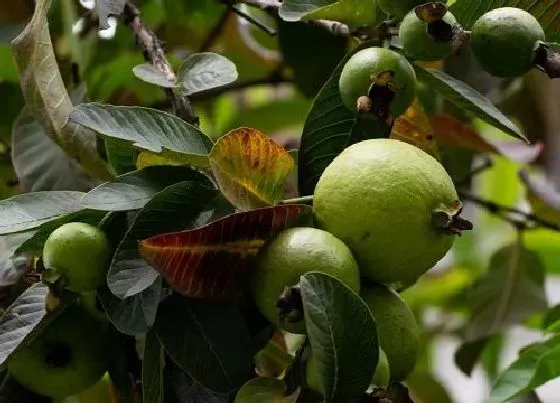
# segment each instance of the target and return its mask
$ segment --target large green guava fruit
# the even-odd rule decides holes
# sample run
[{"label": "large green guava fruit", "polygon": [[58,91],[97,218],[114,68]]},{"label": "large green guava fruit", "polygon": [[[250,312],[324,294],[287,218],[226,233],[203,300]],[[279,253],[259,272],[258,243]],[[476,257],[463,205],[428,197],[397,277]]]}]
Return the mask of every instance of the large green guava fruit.
[{"label": "large green guava fruit", "polygon": [[535,17],[522,9],[511,7],[505,7],[492,10],[480,17],[475,23],[472,28],[470,43],[474,55],[484,70],[497,77],[516,77],[525,74],[535,65],[536,51],[540,43],[545,40],[544,30]]},{"label": "large green guava fruit", "polygon": [[[446,42],[437,42],[428,34],[427,30],[428,24],[419,19],[414,11],[410,11],[405,17],[402,22],[399,29],[399,38],[405,54],[410,59],[425,61],[430,61],[441,60],[452,54],[453,50],[453,45],[452,41]],[[455,17],[448,11],[441,20],[446,23],[452,25],[456,23]]]},{"label": "large green guava fruit", "polygon": [[404,286],[414,283],[418,277],[437,263],[452,246],[455,236],[463,229],[470,229],[470,223],[459,216],[461,205],[450,177],[436,159],[413,145],[393,139],[372,139],[355,144],[343,151],[324,171],[316,187],[314,197],[314,214],[319,227],[331,233],[349,246],[358,262],[362,275],[376,281]]},{"label": "large green guava fruit", "polygon": [[8,361],[8,369],[11,375],[21,384],[28,389],[40,395],[59,398],[74,394],[86,389],[98,382],[108,368],[108,358],[106,338],[104,330],[100,323],[79,307],[74,305],[67,308],[47,326],[45,330],[26,346],[12,355]]},{"label": "large green guava fruit", "polygon": [[404,380],[413,369],[417,360],[420,344],[420,329],[413,314],[407,305],[396,292],[380,284],[367,285],[363,284],[361,294],[362,298],[368,306],[376,321],[380,347],[386,355],[389,365],[391,381],[396,382]]},{"label": "large green guava fruit", "polygon": [[389,385],[390,379],[390,367],[388,359],[386,354],[381,347],[379,350],[379,357],[375,372],[372,380],[372,384],[378,387],[385,388]]},{"label": "large green guava fruit", "polygon": [[385,97],[393,118],[401,115],[413,102],[415,95],[415,88],[416,76],[413,68],[405,57],[389,49],[372,47],[358,51],[344,65],[339,81],[340,95],[345,106],[354,112],[358,112],[358,100],[362,97],[367,96],[373,83],[377,83],[374,91],[378,99],[373,99],[373,103],[385,102]]},{"label": "large green guava fruit", "polygon": [[75,292],[82,292],[91,291],[104,284],[110,260],[111,248],[106,234],[98,228],[86,223],[72,222],[63,225],[52,232],[45,243],[43,250],[43,258],[44,266],[61,277],[64,287]]},{"label": "large green guava fruit", "polygon": [[[360,283],[358,266],[347,246],[341,241],[329,233],[315,228],[293,228],[281,232],[277,237],[265,245],[257,257],[251,277],[251,293],[256,304],[260,311],[268,320],[284,330],[292,333],[305,334],[305,324],[301,310],[289,305],[289,293],[285,294],[286,289],[297,285],[301,276],[311,271],[319,271],[337,278],[355,291],[359,293]],[[288,302],[286,306],[282,305],[284,301]]]}]

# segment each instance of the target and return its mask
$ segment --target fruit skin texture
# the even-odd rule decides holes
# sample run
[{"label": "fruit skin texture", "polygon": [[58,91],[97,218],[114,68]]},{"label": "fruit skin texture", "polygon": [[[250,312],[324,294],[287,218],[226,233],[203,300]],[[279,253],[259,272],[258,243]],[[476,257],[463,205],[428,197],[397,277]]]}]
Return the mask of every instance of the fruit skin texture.
[{"label": "fruit skin texture", "polygon": [[110,260],[110,246],[108,238],[103,231],[89,224],[78,222],[72,222],[63,225],[51,233],[44,246],[43,253],[43,259],[45,267],[58,273],[64,280],[64,287],[75,292],[84,292],[94,290],[105,282],[106,275]]},{"label": "fruit skin texture", "polygon": [[[377,0],[377,3],[381,10],[393,17],[395,17],[400,20],[404,18],[408,12],[412,10],[417,6],[424,4],[428,2],[427,0]],[[442,3],[447,3],[447,0],[443,0]]]},{"label": "fruit skin texture", "polygon": [[281,322],[276,304],[285,287],[289,287],[297,284],[301,276],[310,271],[319,271],[337,278],[358,293],[360,286],[359,270],[350,250],[344,243],[329,233],[315,228],[293,228],[283,231],[263,248],[257,257],[251,280],[251,293],[260,311],[268,320],[284,330],[292,333],[305,334],[305,324],[303,320],[295,323]]},{"label": "fruit skin texture", "polygon": [[14,378],[26,388],[38,394],[55,398],[59,398],[80,392],[98,382],[107,370],[108,366],[107,348],[103,329],[97,321],[77,306],[70,306],[49,324],[44,331],[35,340],[11,357],[8,362],[8,369]]},{"label": "fruit skin texture", "polygon": [[375,281],[392,284],[409,285],[441,259],[453,244],[454,237],[434,227],[432,223],[432,213],[434,209],[450,206],[459,200],[453,183],[443,167],[432,157],[415,146],[393,139],[373,139],[360,142],[349,147],[333,160],[323,173],[316,187],[314,197],[314,214],[319,227],[330,232],[350,247],[358,263],[363,276]]},{"label": "fruit skin texture", "polygon": [[410,309],[398,294],[392,290],[380,284],[363,285],[361,297],[368,306],[376,321],[380,347],[386,354],[390,370],[390,378],[392,382],[398,382],[404,380],[413,369],[417,360],[420,344],[420,330],[413,314]]},{"label": "fruit skin texture", "polygon": [[[402,22],[399,29],[399,37],[406,56],[411,59],[425,61],[429,61],[442,60],[453,53],[453,46],[452,42],[439,43],[433,40],[427,32],[427,28],[428,24],[420,20],[414,11],[410,11],[405,17]],[[457,23],[455,18],[449,11],[443,16],[443,21],[451,25]]]},{"label": "fruit skin texture", "polygon": [[352,55],[343,68],[339,81],[339,88],[342,100],[346,107],[353,111],[357,111],[357,101],[360,96],[366,96],[370,87],[372,82],[370,76],[375,73],[381,73],[387,71],[393,71],[395,74],[391,81],[394,86],[399,88],[390,104],[390,111],[394,117],[401,115],[413,102],[415,95],[415,88],[416,76],[413,68],[405,57],[393,51],[387,49],[374,47],[361,50]]},{"label": "fruit skin texture", "polygon": [[531,69],[534,65],[536,50],[539,41],[545,41],[545,34],[540,24],[532,15],[521,9],[510,7],[505,7],[492,10],[480,17],[472,27],[471,38],[471,47],[474,55],[484,70],[497,77],[515,77],[523,75]]},{"label": "fruit skin texture", "polygon": [[379,352],[379,358],[377,366],[371,383],[379,387],[385,388],[389,385],[390,379],[390,367],[388,359],[386,353],[380,347]]}]

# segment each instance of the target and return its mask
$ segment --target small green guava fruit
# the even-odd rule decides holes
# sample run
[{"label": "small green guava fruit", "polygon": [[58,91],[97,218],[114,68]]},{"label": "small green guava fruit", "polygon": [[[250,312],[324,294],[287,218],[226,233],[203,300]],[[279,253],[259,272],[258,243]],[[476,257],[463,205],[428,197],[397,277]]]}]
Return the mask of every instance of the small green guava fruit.
[{"label": "small green guava fruit", "polygon": [[91,291],[104,284],[110,260],[111,248],[106,234],[96,227],[86,223],[72,222],[63,225],[51,233],[44,246],[43,253],[44,266],[61,277],[64,287],[75,292],[82,292]]},{"label": "small green guava fruit", "polygon": [[328,232],[313,228],[292,228],[281,232],[278,236],[265,245],[257,257],[251,279],[251,293],[254,300],[261,313],[272,323],[290,333],[305,334],[305,326],[299,293],[297,286],[301,276],[311,271],[319,271],[337,278],[358,293],[360,286],[359,270],[351,252],[345,244]]},{"label": "small green guava fruit", "polygon": [[331,233],[350,247],[358,263],[363,276],[375,281],[402,286],[413,284],[419,276],[435,265],[451,247],[457,234],[463,230],[472,228],[471,224],[459,216],[461,206],[452,180],[436,159],[413,145],[393,139],[371,139],[352,145],[345,150],[326,168],[316,186],[314,197],[314,214],[319,227]]},{"label": "small green guava fruit", "polygon": [[42,333],[28,345],[15,353],[8,359],[8,370],[15,379],[26,388],[40,395],[57,398],[74,394],[86,389],[96,383],[108,369],[108,359],[106,339],[103,326],[78,306],[74,305],[69,307],[50,323]]},{"label": "small green guava fruit", "polygon": [[379,350],[379,357],[377,366],[372,380],[372,384],[378,387],[387,388],[389,384],[390,380],[390,367],[388,359],[386,354],[381,347]]},{"label": "small green guava fruit", "polygon": [[416,76],[413,68],[405,57],[389,49],[373,47],[361,50],[352,55],[344,66],[339,79],[339,88],[342,100],[345,106],[355,112],[359,111],[359,100],[363,97],[370,96],[374,108],[388,107],[392,116],[396,117],[404,113],[414,100]]},{"label": "small green guava fruit", "polygon": [[113,390],[113,385],[110,377],[107,372],[98,382],[89,388],[74,395],[72,395],[62,398],[53,400],[53,403],[118,403],[117,398]]},{"label": "small green guava fruit", "polygon": [[380,284],[364,285],[362,285],[361,297],[368,306],[376,321],[380,347],[386,355],[390,371],[390,381],[397,382],[404,380],[413,369],[417,359],[420,346],[420,329],[413,314],[408,306],[396,292]]},{"label": "small green guava fruit", "polygon": [[480,17],[473,26],[470,41],[473,54],[484,70],[496,77],[515,77],[523,75],[534,67],[537,49],[540,43],[545,40],[544,30],[535,17],[522,9],[511,7],[504,7],[492,10]]},{"label": "small green guava fruit", "polygon": [[[414,10],[410,11],[405,17],[402,22],[399,29],[399,37],[404,51],[407,57],[414,60],[431,61],[442,60],[453,53],[453,45],[452,41],[446,42],[437,42],[428,34],[427,30],[428,24],[419,19]],[[452,25],[456,23],[455,17],[448,11],[441,20],[446,23]]]},{"label": "small green guava fruit", "polygon": [[[377,0],[377,4],[381,10],[390,16],[395,18],[401,20],[405,17],[408,12],[412,10],[416,7],[423,4],[430,2],[426,0]],[[440,3],[447,3],[447,0],[444,0]]]}]

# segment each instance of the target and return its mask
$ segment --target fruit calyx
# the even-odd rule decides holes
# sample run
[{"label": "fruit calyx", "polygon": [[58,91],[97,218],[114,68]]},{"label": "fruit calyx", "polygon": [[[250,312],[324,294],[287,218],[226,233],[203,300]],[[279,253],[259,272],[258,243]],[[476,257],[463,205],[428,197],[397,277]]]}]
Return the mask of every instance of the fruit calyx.
[{"label": "fruit calyx", "polygon": [[444,3],[438,2],[434,2],[418,6],[414,8],[415,13],[420,20],[427,24],[426,30],[429,36],[437,43],[443,43],[452,42],[454,54],[458,53],[464,43],[467,35],[459,23],[451,24],[443,20],[443,18],[448,11],[447,7]]},{"label": "fruit calyx", "polygon": [[300,322],[304,319],[303,308],[303,303],[299,284],[284,288],[284,290],[276,302],[276,306],[279,311],[279,317],[281,322],[294,323]]},{"label": "fruit calyx", "polygon": [[543,42],[539,42],[536,52],[535,60],[535,64],[537,68],[547,74],[551,79],[560,77],[560,52],[552,50],[549,45]]},{"label": "fruit calyx", "polygon": [[473,226],[471,222],[461,217],[460,215],[462,211],[462,203],[458,200],[451,205],[452,206],[435,209],[432,213],[432,223],[436,228],[449,235],[461,235],[462,231],[468,230],[472,230]]}]

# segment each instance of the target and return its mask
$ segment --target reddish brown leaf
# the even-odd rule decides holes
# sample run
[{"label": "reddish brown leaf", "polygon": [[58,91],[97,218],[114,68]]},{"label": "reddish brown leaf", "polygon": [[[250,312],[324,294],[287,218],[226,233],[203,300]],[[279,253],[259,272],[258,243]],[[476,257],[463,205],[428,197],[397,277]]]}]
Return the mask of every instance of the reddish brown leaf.
[{"label": "reddish brown leaf", "polygon": [[414,145],[438,159],[439,156],[433,134],[433,130],[420,102],[417,98],[410,107],[406,110],[404,114],[395,119],[393,128],[391,132],[390,138],[397,139],[408,143]]},{"label": "reddish brown leaf", "polygon": [[178,293],[194,298],[221,299],[235,295],[238,291],[240,282],[243,278],[251,258],[256,255],[266,240],[285,229],[306,224],[311,212],[311,206],[293,204],[295,205],[279,205],[246,212],[235,213],[196,229],[159,235],[139,242],[139,251],[147,262],[159,272]]},{"label": "reddish brown leaf", "polygon": [[515,140],[493,141],[486,139],[471,126],[449,115],[438,115],[431,118],[431,125],[434,130],[434,134],[438,142],[443,145],[464,148],[479,152],[490,153],[502,155],[518,163],[528,163],[533,161],[538,157],[542,150],[542,145],[538,143],[533,145],[529,145]]}]

